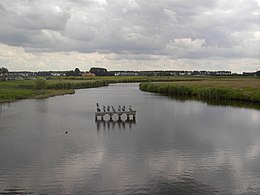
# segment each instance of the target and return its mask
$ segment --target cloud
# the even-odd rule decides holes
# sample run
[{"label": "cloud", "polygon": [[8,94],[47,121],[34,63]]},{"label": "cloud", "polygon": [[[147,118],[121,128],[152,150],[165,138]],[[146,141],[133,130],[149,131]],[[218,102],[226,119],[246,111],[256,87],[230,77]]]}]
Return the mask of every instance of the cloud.
[{"label": "cloud", "polygon": [[[158,59],[207,59],[222,58],[222,61],[245,58],[255,59],[256,67],[259,63],[260,54],[259,41],[259,1],[233,0],[228,1],[220,0],[200,0],[193,3],[187,0],[163,0],[159,2],[154,0],[147,1],[143,0],[49,0],[40,0],[36,1],[28,0],[21,1],[17,0],[1,0],[0,5],[0,43],[11,46],[23,48],[25,52],[29,52],[37,55],[42,52],[76,52],[89,54],[96,53],[103,55],[116,54],[118,58],[136,61],[144,56],[159,57]],[[139,57],[133,60],[133,56]]]}]

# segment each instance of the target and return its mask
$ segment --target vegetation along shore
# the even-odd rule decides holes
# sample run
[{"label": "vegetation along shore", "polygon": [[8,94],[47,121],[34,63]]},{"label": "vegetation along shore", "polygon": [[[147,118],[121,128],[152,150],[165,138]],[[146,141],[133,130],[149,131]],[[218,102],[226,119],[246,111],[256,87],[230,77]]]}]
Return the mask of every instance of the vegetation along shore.
[{"label": "vegetation along shore", "polygon": [[71,94],[75,93],[75,89],[79,89],[97,87],[106,86],[110,83],[117,83],[140,82],[140,89],[144,91],[159,93],[179,97],[191,97],[201,99],[232,100],[249,101],[259,103],[260,101],[260,78],[256,77],[196,77],[192,76],[188,77],[182,76],[102,76],[90,77],[72,76],[70,77],[55,77],[48,79],[40,77],[35,80],[26,80],[4,81],[0,82],[0,103],[16,101],[18,100],[32,98],[45,98],[58,95]]},{"label": "vegetation along shore", "polygon": [[78,80],[64,79],[60,80],[60,79],[47,80],[40,78],[41,79],[33,80],[11,81],[0,82],[0,103],[6,102],[10,102],[19,100],[24,99],[34,98],[36,99],[45,98],[58,95],[71,94],[75,93],[75,89],[91,88],[96,87],[107,86],[107,82],[102,80]]},{"label": "vegetation along shore", "polygon": [[71,76],[67,77],[63,77],[38,77],[34,80],[24,80],[2,81],[0,83],[0,103],[9,102],[15,101],[23,99],[35,98],[36,99],[45,98],[58,95],[71,94],[75,93],[75,89],[89,88],[106,86],[110,83],[117,83],[140,82],[161,82],[172,81],[195,80],[201,80],[197,78],[192,78],[176,77],[164,76],[160,77],[136,76],[97,76],[93,77]]},{"label": "vegetation along shore", "polygon": [[205,99],[228,100],[232,100],[247,101],[251,102],[260,103],[260,79],[251,77],[252,78],[242,78],[236,77],[238,78],[220,77],[211,77],[205,78],[200,80],[192,81],[183,80],[185,81],[162,82],[158,83],[159,82],[147,82],[141,83],[139,87],[143,91],[153,92],[163,94],[179,97],[194,97],[198,99]]}]

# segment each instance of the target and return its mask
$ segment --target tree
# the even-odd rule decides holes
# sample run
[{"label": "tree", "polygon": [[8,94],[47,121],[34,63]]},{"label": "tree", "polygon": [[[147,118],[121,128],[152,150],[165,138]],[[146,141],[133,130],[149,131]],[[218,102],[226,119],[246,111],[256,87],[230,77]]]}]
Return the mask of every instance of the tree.
[{"label": "tree", "polygon": [[1,74],[5,75],[9,73],[7,72],[9,72],[7,68],[3,67],[1,68],[0,69],[0,74]]},{"label": "tree", "polygon": [[92,67],[89,72],[95,74],[97,76],[108,76],[109,75],[107,69],[103,68],[96,67]]},{"label": "tree", "polygon": [[80,70],[78,69],[80,68],[75,68],[74,72],[74,76],[80,76],[81,74]]},{"label": "tree", "polygon": [[66,76],[74,76],[74,71],[72,69],[71,71],[67,71],[66,74]]},{"label": "tree", "polygon": [[47,85],[47,84],[46,80],[42,79],[37,79],[35,82],[35,88],[38,89],[42,90],[46,89]]},{"label": "tree", "polygon": [[1,68],[0,69],[0,76],[2,76],[1,80],[7,80],[6,77],[7,76],[9,71],[8,70],[7,68],[3,67]]},{"label": "tree", "polygon": [[80,72],[79,68],[75,68],[74,72],[73,70],[71,70],[66,72],[66,76],[81,76],[81,70]]}]

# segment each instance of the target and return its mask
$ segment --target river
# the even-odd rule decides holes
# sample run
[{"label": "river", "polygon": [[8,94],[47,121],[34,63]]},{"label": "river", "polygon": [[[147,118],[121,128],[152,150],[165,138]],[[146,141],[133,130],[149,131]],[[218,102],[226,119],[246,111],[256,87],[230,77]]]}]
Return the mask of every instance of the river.
[{"label": "river", "polygon": [[[42,100],[24,100],[13,103],[0,105],[0,194],[26,193],[39,194],[178,194],[260,194],[260,111],[258,110],[226,106],[208,105],[202,102],[191,100],[183,101],[177,100],[161,95],[143,92],[138,89],[138,84],[112,84],[107,87],[77,90],[74,95],[58,96]],[[137,110],[136,121],[118,122],[96,122],[94,116],[97,101],[101,105],[125,105]]]}]

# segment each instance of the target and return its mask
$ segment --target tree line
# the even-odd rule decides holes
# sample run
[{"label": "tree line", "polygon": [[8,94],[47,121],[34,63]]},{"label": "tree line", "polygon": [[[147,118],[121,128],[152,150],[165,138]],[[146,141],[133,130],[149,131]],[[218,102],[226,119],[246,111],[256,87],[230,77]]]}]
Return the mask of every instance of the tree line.
[{"label": "tree line", "polygon": [[7,68],[3,67],[1,67],[0,70],[0,74],[1,74],[5,75],[9,72]]}]

